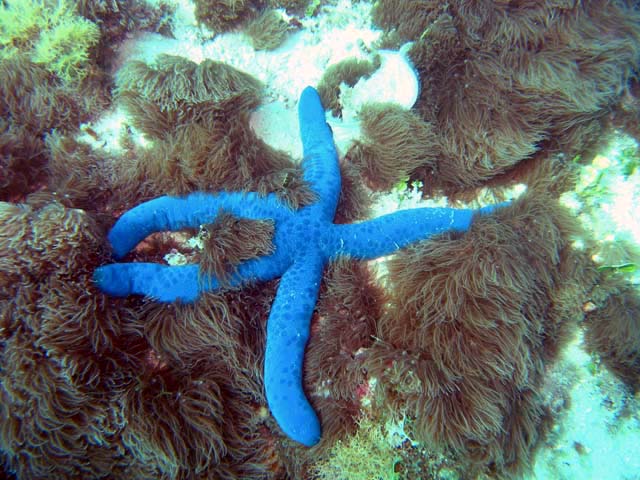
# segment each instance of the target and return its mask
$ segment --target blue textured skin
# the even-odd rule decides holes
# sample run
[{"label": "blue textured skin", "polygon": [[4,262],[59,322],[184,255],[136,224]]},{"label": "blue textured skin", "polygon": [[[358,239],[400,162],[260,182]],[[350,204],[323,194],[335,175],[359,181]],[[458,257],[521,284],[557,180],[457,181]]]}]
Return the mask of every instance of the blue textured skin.
[{"label": "blue textured skin", "polygon": [[[321,433],[319,420],[303,392],[302,371],[305,347],[308,339],[312,314],[316,303],[324,264],[338,256],[345,255],[359,259],[370,259],[389,254],[400,248],[450,229],[467,230],[475,211],[466,209],[426,208],[406,210],[356,224],[334,225],[333,221],[341,187],[338,157],[318,93],[310,86],[301,93],[299,104],[300,129],[304,155],[303,166],[305,178],[320,199],[316,203],[295,211],[290,210],[272,194],[261,197],[254,193],[196,193],[183,197],[161,197],[139,205],[125,213],[115,224],[108,236],[116,258],[120,258],[152,232],[195,227],[213,221],[220,209],[248,219],[269,219],[275,222],[274,254],[242,263],[231,282],[233,286],[282,277],[268,318],[264,376],[266,395],[271,412],[285,434],[302,445],[311,446],[319,441]],[[136,294],[146,295],[163,302],[175,301],[194,302],[203,291],[214,291],[220,287],[215,277],[199,282],[197,265],[172,267],[151,263],[115,263],[98,268],[93,277],[101,291],[117,296]],[[496,207],[490,206],[480,210],[487,213]]]}]

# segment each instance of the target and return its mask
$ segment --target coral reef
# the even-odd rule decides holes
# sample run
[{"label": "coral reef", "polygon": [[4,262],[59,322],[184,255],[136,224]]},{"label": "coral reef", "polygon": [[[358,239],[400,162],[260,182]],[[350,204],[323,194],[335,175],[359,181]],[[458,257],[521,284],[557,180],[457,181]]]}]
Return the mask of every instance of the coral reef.
[{"label": "coral reef", "polygon": [[372,189],[388,190],[416,169],[430,167],[435,168],[438,158],[437,150],[424,149],[426,145],[434,145],[438,140],[432,125],[422,120],[418,115],[399,106],[392,104],[369,103],[363,107],[359,115],[365,140],[356,141],[347,156],[352,163],[359,166],[363,175]]},{"label": "coral reef", "polygon": [[176,6],[163,2],[149,3],[143,0],[112,0],[108,2],[92,0],[74,0],[78,14],[96,24],[100,27],[100,38],[95,55],[95,63],[105,71],[111,71],[118,56],[118,49],[122,42],[126,40],[128,35],[146,31],[151,32],[157,32],[170,38],[171,34],[169,27],[171,15]]},{"label": "coral reef", "polygon": [[388,50],[377,50],[373,62],[379,66],[373,73],[362,78],[351,88],[345,85],[341,87],[342,117],[349,120],[355,119],[366,104],[372,101],[383,103],[391,103],[396,104],[408,110],[415,105],[419,95],[420,89],[418,74],[407,54],[412,46],[413,42],[407,42],[396,51]]},{"label": "coral reef", "polygon": [[576,176],[573,188],[562,196],[562,201],[573,210],[585,229],[593,233],[584,243],[599,274],[598,284],[585,307],[587,314],[583,323],[585,348],[592,354],[594,363],[604,365],[632,391],[637,391],[640,380],[638,365],[640,354],[640,342],[637,334],[638,312],[638,289],[640,253],[637,237],[639,231],[634,206],[640,193],[637,187],[640,177],[638,166],[640,159],[637,141],[629,136],[618,133],[602,137],[602,145],[591,161],[582,161]]},{"label": "coral reef", "polygon": [[74,83],[83,79],[88,74],[89,56],[89,49],[97,44],[100,36],[100,30],[96,24],[76,14],[75,6],[67,0],[58,2],[30,0],[10,0],[0,5],[0,44],[4,48],[0,49],[0,58],[11,58],[17,55],[26,55],[34,62],[43,66],[49,71],[55,73],[64,83]]},{"label": "coral reef", "polygon": [[223,211],[217,215],[212,223],[202,225],[201,229],[205,234],[205,245],[199,263],[200,282],[204,282],[209,275],[215,277],[224,288],[231,287],[231,278],[238,274],[238,267],[241,263],[251,259],[269,255],[274,252],[273,240],[274,230],[274,222],[267,220],[250,220],[236,217]]},{"label": "coral reef", "polygon": [[[471,190],[514,170],[527,159],[540,155],[541,162],[555,151],[570,157],[586,149],[603,129],[608,113],[622,98],[627,82],[634,77],[640,54],[640,11],[628,2],[569,2],[508,5],[460,1],[453,2],[382,0],[374,8],[374,22],[403,39],[415,41],[410,54],[419,72],[422,89],[416,108],[423,120],[431,125],[436,137],[435,141],[421,145],[424,151],[432,152],[439,161],[412,169],[411,178],[423,181],[426,195],[440,191],[449,195]],[[380,178],[376,183],[387,185],[390,181]],[[392,160],[381,159],[382,163],[391,164]]]},{"label": "coral reef", "polygon": [[517,474],[530,467],[533,453],[547,427],[547,414],[541,391],[545,365],[551,363],[583,314],[582,306],[598,275],[587,260],[571,249],[570,238],[579,232],[575,219],[538,185],[536,189],[490,217],[479,218],[465,234],[449,233],[401,252],[389,262],[389,280],[394,286],[391,308],[378,323],[376,335],[380,340],[372,347],[365,363],[370,374],[382,381],[382,402],[395,411],[406,411],[413,419],[414,438],[454,452],[475,471]]},{"label": "coral reef", "polygon": [[[255,48],[259,50],[270,50],[278,47],[284,40],[288,31],[293,27],[300,26],[300,22],[294,17],[311,16],[318,11],[321,1],[299,0],[196,0],[196,6],[195,15],[198,22],[217,33],[222,33],[238,28],[243,28],[250,37]],[[276,9],[285,9],[287,14],[293,17],[293,21],[288,22]]]},{"label": "coral reef", "polygon": [[[301,476],[306,454],[291,455],[270,430],[275,427],[264,406],[261,368],[265,343],[264,322],[276,289],[273,284],[221,295],[206,295],[195,305],[144,304],[138,301],[113,302],[93,289],[88,271],[104,259],[102,229],[84,212],[64,207],[41,194],[23,205],[4,203],[0,205],[1,234],[0,337],[2,435],[0,441],[5,466],[20,478],[100,478],[108,475],[114,478],[192,478],[193,471],[205,476],[251,479],[279,478],[291,467],[293,479]],[[354,422],[358,410],[350,382],[363,376],[356,367],[335,370],[330,352],[341,356],[345,366],[357,351],[371,342],[372,327],[380,309],[370,275],[362,266],[352,262],[334,265],[322,287],[317,331],[307,363],[325,392],[319,402],[320,415],[328,424],[325,434],[335,438]],[[52,229],[64,232],[64,240],[53,241]]]},{"label": "coral reef", "polygon": [[347,431],[353,433],[360,415],[362,397],[367,388],[367,380],[363,367],[363,351],[372,345],[376,322],[381,317],[387,296],[376,283],[374,276],[361,262],[341,258],[330,265],[325,274],[318,301],[316,317],[312,325],[312,334],[305,355],[305,377],[307,384],[317,386],[312,398],[322,420],[324,445],[331,445]]},{"label": "coral reef", "polygon": [[[61,206],[46,195],[31,196],[26,204],[0,203],[1,234],[0,285],[1,328],[0,351],[2,433],[0,443],[6,467],[20,478],[156,478],[160,477],[189,478],[195,470],[235,478],[269,478],[269,467],[274,463],[264,437],[255,435],[265,420],[259,409],[261,394],[254,344],[240,339],[247,329],[246,297],[225,300],[214,296],[196,306],[163,308],[134,301],[114,304],[94,289],[89,270],[104,260],[104,238],[101,229],[86,212]],[[53,229],[65,237],[54,241]],[[254,302],[262,294],[253,291]],[[257,308],[250,315],[265,313]]]},{"label": "coral reef", "polygon": [[290,25],[277,10],[267,9],[254,19],[247,24],[244,31],[249,37],[253,46],[257,50],[274,50],[284,43],[290,29]]},{"label": "coral reef", "polygon": [[[96,296],[91,285],[90,269],[102,260],[103,234],[90,216],[79,210],[68,209],[46,197],[32,196],[26,204],[0,203],[1,232],[0,285],[1,338],[0,342],[2,433],[0,440],[4,464],[20,478],[46,478],[101,477],[109,470],[116,475],[129,468],[136,473],[135,461],[124,457],[116,442],[122,428],[119,410],[114,402],[126,386],[137,365],[133,356],[125,353],[127,348],[135,349],[135,343],[119,337],[121,320],[133,314],[125,306],[113,308],[103,296]],[[54,241],[54,230],[63,237]]]},{"label": "coral reef", "polygon": [[130,116],[133,125],[155,142],[150,147],[139,149],[135,155],[120,162],[114,177],[125,181],[118,187],[121,199],[127,204],[168,193],[183,194],[195,191],[254,190],[264,194],[274,191],[292,207],[308,204],[314,197],[301,180],[302,173],[285,154],[271,148],[256,136],[249,124],[249,111],[259,104],[261,84],[251,76],[221,62],[205,61],[199,65],[181,57],[160,55],[152,68],[141,62],[132,62],[123,68],[117,78],[119,100]]},{"label": "coral reef", "polygon": [[340,103],[340,85],[343,83],[349,86],[353,87],[361,78],[365,78],[372,74],[380,65],[379,57],[375,57],[373,61],[366,59],[347,59],[328,67],[325,71],[317,87],[319,93],[326,110],[331,111],[334,116],[339,117],[342,113],[342,107]]},{"label": "coral reef", "polygon": [[44,144],[48,159],[46,166],[46,182],[47,190],[53,193],[58,201],[68,207],[80,208],[84,210],[96,213],[103,212],[112,197],[113,171],[111,165],[115,164],[116,160],[96,152],[89,145],[79,142],[61,129],[51,132],[45,139]]},{"label": "coral reef", "polygon": [[[271,7],[276,8],[283,8],[290,14],[304,15],[310,6],[314,9],[321,3],[320,0],[270,0],[269,3]],[[312,6],[311,4],[317,4],[316,6]]]},{"label": "coral reef", "polygon": [[[410,54],[422,80],[420,100],[410,112],[388,105],[365,104],[360,116],[365,134],[339,163],[341,187],[333,224],[345,235],[362,235],[372,202],[384,196],[367,189],[391,190],[393,209],[415,207],[419,196],[444,192],[454,199],[478,199],[478,187],[492,187],[480,201],[501,196],[500,189],[519,181],[529,185],[527,194],[507,208],[475,220],[466,232],[444,232],[374,264],[342,257],[328,264],[319,282],[302,369],[303,388],[322,425],[322,438],[313,448],[305,448],[285,436],[271,414],[264,388],[266,325],[279,286],[276,280],[231,289],[244,264],[273,254],[278,229],[274,221],[240,218],[231,211],[215,211],[200,228],[150,235],[123,259],[134,264],[158,264],[171,255],[199,264],[192,276],[197,289],[214,275],[226,290],[201,294],[196,304],[159,303],[137,297],[111,298],[96,289],[91,272],[112,260],[106,231],[127,209],[158,196],[221,192],[256,192],[290,211],[301,211],[318,200],[300,165],[258,139],[248,117],[262,100],[263,86],[254,78],[226,64],[160,55],[154,63],[131,62],[113,76],[126,51],[122,42],[145,30],[169,35],[171,7],[124,0],[6,1],[0,6],[0,416],[0,476],[11,478],[100,479],[214,478],[260,480],[337,476],[335,460],[345,460],[350,477],[383,474],[366,469],[379,460],[390,478],[514,477],[528,470],[547,431],[570,401],[565,385],[580,378],[556,361],[579,324],[597,376],[619,389],[615,416],[636,415],[631,397],[640,384],[638,324],[637,253],[627,247],[628,231],[615,227],[606,239],[591,239],[575,227],[577,215],[593,233],[603,230],[608,215],[625,219],[634,212],[618,208],[622,194],[638,182],[638,151],[627,142],[620,157],[593,155],[607,128],[623,128],[638,139],[638,10],[632,1],[489,2],[380,0],[374,8],[375,21],[387,31],[377,44],[358,45],[362,52],[414,42]],[[286,9],[288,25],[316,35],[343,5],[320,8],[325,2],[301,0],[198,0],[200,23],[221,32],[244,27],[271,8]],[[327,68],[320,86],[324,104],[339,112],[342,92],[378,66],[375,62]],[[127,111],[116,149],[105,149],[97,120],[106,105]],[[557,205],[557,196],[575,190],[573,217]],[[583,461],[594,445],[568,437]],[[393,428],[404,428],[398,442],[388,443]],[[572,172],[579,166],[587,178],[577,184]],[[92,148],[75,134],[95,139]],[[623,384],[596,366],[605,365]],[[379,235],[385,222],[372,223]]]},{"label": "coral reef", "polygon": [[[22,2],[5,2],[0,8],[0,42],[3,48],[0,55],[1,109],[0,199],[22,201],[28,194],[47,186],[69,206],[72,202],[64,195],[77,196],[80,203],[88,198],[88,190],[98,184],[104,185],[98,168],[94,168],[94,175],[88,177],[85,186],[80,174],[80,165],[69,168],[73,161],[62,159],[60,146],[63,142],[69,147],[69,137],[78,131],[80,123],[99,113],[110,101],[110,86],[105,79],[106,75],[95,62],[99,52],[97,44],[102,35],[97,24],[81,16],[79,10],[81,6],[69,1],[28,1]],[[72,171],[73,179],[64,178]],[[73,155],[73,160],[78,160],[81,155]],[[87,173],[88,167],[82,169],[82,175]]]},{"label": "coral reef", "polygon": [[[214,219],[220,210],[248,219],[273,221],[275,228],[273,253],[263,258],[250,260],[240,265],[227,283],[234,287],[256,281],[268,281],[280,276],[280,286],[269,316],[265,362],[265,387],[270,408],[279,425],[289,437],[309,447],[319,442],[320,425],[302,390],[302,363],[312,315],[324,264],[344,254],[361,260],[379,257],[444,230],[465,230],[470,226],[474,210],[441,208],[405,210],[357,224],[333,225],[333,221],[341,188],[338,157],[318,92],[310,86],[302,92],[299,104],[300,131],[304,150],[303,175],[319,199],[312,204],[292,213],[272,193],[260,199],[256,193],[223,192],[216,194],[193,193],[184,197],[160,197],[140,205],[122,215],[111,230],[108,237],[116,259],[120,259],[141,241],[153,232],[196,227]],[[122,296],[141,294],[162,302],[194,302],[203,292],[220,290],[220,278],[200,275],[198,265],[168,267],[154,263],[135,262],[106,265],[96,270],[94,279],[101,290],[111,295]],[[494,207],[485,207],[479,211],[485,213],[492,211]]]},{"label": "coral reef", "polygon": [[600,361],[635,392],[640,388],[640,295],[635,287],[618,274],[606,274],[608,278],[603,279],[594,296],[594,309],[586,315],[585,323],[585,342],[588,350],[599,355]]},{"label": "coral reef", "polygon": [[[397,453],[386,437],[384,429],[380,424],[369,419],[362,419],[356,434],[350,438],[346,444],[340,441],[335,444],[329,453],[327,458],[315,465],[312,471],[312,478],[319,480],[369,480],[375,478],[381,480],[395,480],[399,478],[395,468],[398,457]],[[360,460],[365,456],[369,459],[366,463]]]},{"label": "coral reef", "polygon": [[75,130],[82,119],[87,117],[87,106],[77,98],[77,93],[67,88],[51,77],[44,67],[35,64],[24,56],[16,56],[0,60],[0,112],[2,116],[0,120],[0,200],[21,200],[27,194],[40,188],[46,181],[46,167],[49,158],[45,146],[46,134],[53,129],[61,133]]},{"label": "coral reef", "polygon": [[[199,64],[181,57],[162,54],[156,58],[153,67],[139,61],[132,61],[119,71],[117,77],[117,92],[131,91],[158,106],[161,111],[174,111],[186,106],[191,106],[208,102],[210,107],[227,111],[249,109],[257,106],[261,87],[260,83],[249,75],[221,62],[206,60]],[[189,117],[185,123],[195,120]]]},{"label": "coral reef", "polygon": [[195,14],[198,21],[212,30],[219,33],[228,31],[241,25],[257,15],[264,7],[266,2],[262,0],[196,0],[195,4],[196,6]]}]

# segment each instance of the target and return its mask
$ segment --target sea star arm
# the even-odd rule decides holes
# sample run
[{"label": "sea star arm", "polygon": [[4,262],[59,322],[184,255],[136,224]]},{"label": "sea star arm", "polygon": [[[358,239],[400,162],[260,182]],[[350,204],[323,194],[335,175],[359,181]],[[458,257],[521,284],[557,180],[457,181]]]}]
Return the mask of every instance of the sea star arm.
[{"label": "sea star arm", "polygon": [[317,416],[304,393],[302,383],[302,372],[305,347],[308,339],[312,315],[318,295],[323,266],[323,260],[319,252],[312,251],[296,259],[292,265],[282,276],[270,313],[267,324],[267,338],[264,369],[264,376],[266,396],[271,412],[285,434],[294,440],[306,446],[313,446],[319,441],[321,433],[320,424]]},{"label": "sea star arm", "polygon": [[203,224],[213,221],[221,210],[229,212],[240,217],[252,219],[264,219],[283,220],[293,213],[280,203],[274,193],[261,197],[257,193],[225,192],[210,194],[197,192],[183,197],[164,196],[143,203],[124,213],[118,220],[109,233],[108,238],[113,248],[115,258],[121,258],[149,234],[159,231],[178,230],[189,227],[198,227]]},{"label": "sea star arm", "polygon": [[94,281],[100,290],[109,295],[122,297],[134,294],[144,295],[162,302],[169,302],[179,299],[185,302],[193,302],[199,296],[200,292],[198,281],[198,265],[188,265],[171,267],[155,263],[118,263],[105,265],[96,269],[94,273]]},{"label": "sea star arm", "polygon": [[[319,420],[304,393],[302,379],[304,352],[309,333],[312,314],[317,300],[324,262],[328,259],[347,254],[357,258],[368,259],[392,253],[397,249],[449,229],[467,230],[476,211],[439,208],[402,211],[355,225],[336,225],[332,223],[340,191],[340,176],[337,154],[318,93],[309,86],[301,95],[299,107],[300,129],[304,150],[304,177],[319,197],[317,202],[294,212],[283,206],[272,193],[263,198],[253,193],[192,194],[185,197],[162,197],[143,204],[125,213],[109,233],[115,256],[120,259],[141,240],[154,231],[174,230],[211,222],[221,209],[245,218],[274,220],[275,224],[275,252],[271,255],[241,263],[232,278],[232,285],[240,285],[253,280],[267,280],[283,275],[268,319],[264,377],[267,400],[274,417],[284,432],[292,439],[310,447],[319,441],[321,430]],[[101,290],[114,295],[144,294],[165,302],[178,299],[188,302],[195,301],[202,291],[218,289],[219,285],[214,277],[199,278],[198,265],[175,267],[144,263],[104,265],[96,270],[94,277]],[[494,206],[479,211],[491,211]]]},{"label": "sea star arm", "polygon": [[308,208],[318,209],[322,218],[332,221],[334,217],[341,188],[341,179],[337,152],[334,144],[332,131],[326,121],[325,112],[318,93],[313,87],[306,87],[301,94],[298,106],[298,112],[301,138],[303,147],[303,177],[311,186],[318,196],[318,202]]},{"label": "sea star arm", "polygon": [[466,209],[442,208],[419,208],[399,211],[370,220],[359,223],[334,225],[328,233],[329,238],[322,244],[329,257],[334,257],[338,255],[348,255],[354,258],[366,260],[388,255],[406,246],[429,237],[435,234],[450,230],[466,231],[470,225],[474,214],[482,214],[491,212],[496,208],[507,204],[496,204],[478,210]]},{"label": "sea star arm", "polygon": [[[169,266],[155,263],[135,262],[133,263],[117,263],[105,265],[97,268],[94,273],[94,281],[101,291],[110,295],[122,297],[134,294],[144,295],[160,302],[172,302],[178,300],[187,303],[195,302],[200,294],[206,291],[210,292],[217,291],[221,286],[216,276],[202,276],[199,272],[199,265]],[[280,276],[284,269],[282,260],[279,255],[272,255],[244,262],[238,266],[237,270],[224,287],[234,287],[254,282],[271,280]]]}]

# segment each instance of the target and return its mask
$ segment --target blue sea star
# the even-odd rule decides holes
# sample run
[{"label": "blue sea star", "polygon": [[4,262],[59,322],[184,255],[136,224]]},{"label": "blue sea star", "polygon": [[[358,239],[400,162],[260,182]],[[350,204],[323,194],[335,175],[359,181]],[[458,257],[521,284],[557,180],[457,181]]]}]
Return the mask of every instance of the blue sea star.
[{"label": "blue sea star", "polygon": [[[341,180],[337,155],[331,131],[325,120],[325,113],[317,91],[308,86],[301,94],[298,110],[304,158],[303,162],[304,178],[318,196],[317,202],[294,211],[281,202],[274,193],[262,197],[255,193],[229,192],[214,193],[195,193],[182,197],[165,196],[141,204],[123,214],[107,235],[116,258],[121,258],[148,235],[154,232],[196,227],[212,221],[222,210],[243,218],[272,220],[275,226],[273,254],[241,263],[229,282],[233,287],[253,282],[270,280],[280,277],[280,283],[268,317],[264,375],[266,397],[271,412],[285,434],[305,446],[313,446],[319,441],[321,434],[320,423],[303,390],[302,371],[304,352],[309,334],[311,317],[317,300],[323,269],[327,262],[343,255],[358,259],[371,259],[390,254],[403,247],[445,230],[467,230],[476,211],[467,209],[435,208],[421,208],[400,211],[356,224],[333,224],[341,186]],[[169,266],[152,263],[115,263],[96,268],[94,279],[99,288],[107,294],[118,296],[142,294],[162,302],[180,301],[194,303],[203,291],[216,291],[222,287],[216,277],[199,278],[199,265]],[[488,206],[479,211],[487,212],[496,207]]]}]

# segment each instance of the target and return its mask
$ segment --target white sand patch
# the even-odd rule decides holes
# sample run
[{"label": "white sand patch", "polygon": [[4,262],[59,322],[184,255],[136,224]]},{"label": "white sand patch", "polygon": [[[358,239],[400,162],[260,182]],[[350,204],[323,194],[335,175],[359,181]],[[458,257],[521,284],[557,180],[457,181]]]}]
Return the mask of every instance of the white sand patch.
[{"label": "white sand patch", "polygon": [[569,392],[569,408],[561,422],[556,425],[544,447],[537,455],[532,475],[525,477],[537,480],[609,479],[614,480],[637,479],[640,471],[640,458],[638,447],[640,443],[640,419],[637,408],[638,401],[630,396],[623,385],[601,366],[595,374],[591,357],[584,350],[581,336],[577,336],[565,352],[562,360],[555,365],[547,379],[548,386],[555,384]]}]

